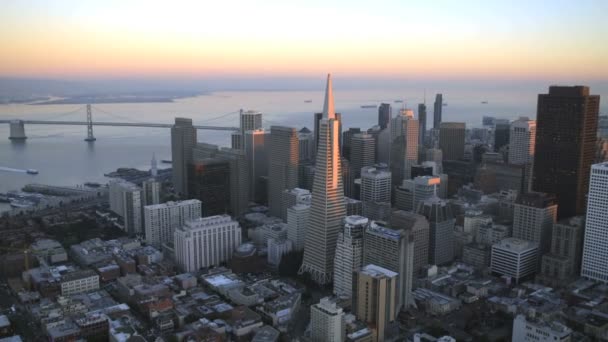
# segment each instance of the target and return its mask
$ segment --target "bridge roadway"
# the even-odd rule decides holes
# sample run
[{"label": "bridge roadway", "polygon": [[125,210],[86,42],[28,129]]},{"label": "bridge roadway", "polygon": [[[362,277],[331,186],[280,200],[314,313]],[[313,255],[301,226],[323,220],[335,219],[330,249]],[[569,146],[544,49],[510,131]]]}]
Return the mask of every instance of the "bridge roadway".
[{"label": "bridge roadway", "polygon": [[[164,128],[171,128],[174,124],[152,123],[139,123],[117,122],[102,122],[92,121],[93,126],[102,126],[135,127]],[[36,120],[19,120],[26,124],[58,125],[77,125],[86,126],[88,122],[84,121],[58,121]],[[202,130],[236,131],[240,130],[235,127],[212,126],[200,125],[193,125],[194,128]],[[0,120],[0,124],[9,124],[16,120]]]}]

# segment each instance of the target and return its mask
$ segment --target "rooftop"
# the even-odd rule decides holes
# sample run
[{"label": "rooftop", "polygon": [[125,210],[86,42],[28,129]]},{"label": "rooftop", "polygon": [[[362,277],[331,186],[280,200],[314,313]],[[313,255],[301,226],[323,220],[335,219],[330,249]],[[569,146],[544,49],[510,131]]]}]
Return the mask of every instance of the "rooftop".
[{"label": "rooftop", "polygon": [[534,242],[510,237],[511,238],[506,238],[493,245],[493,247],[510,250],[516,252],[522,252],[530,249],[534,249],[538,247]]},{"label": "rooftop", "polygon": [[360,272],[369,275],[373,277],[379,277],[383,276],[390,277],[397,277],[398,273],[389,270],[379,266],[371,264],[364,266]]}]

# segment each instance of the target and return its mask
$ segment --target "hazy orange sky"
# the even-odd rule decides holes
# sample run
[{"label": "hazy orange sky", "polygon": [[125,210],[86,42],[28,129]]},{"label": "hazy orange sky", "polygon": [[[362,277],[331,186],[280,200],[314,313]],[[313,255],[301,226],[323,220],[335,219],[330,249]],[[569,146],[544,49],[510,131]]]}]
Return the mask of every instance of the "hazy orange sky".
[{"label": "hazy orange sky", "polygon": [[0,6],[0,76],[9,77],[97,78],[154,76],[189,77],[248,75],[297,76],[332,72],[344,75],[393,77],[542,78],[608,79],[608,27],[605,16],[608,11],[608,1],[506,1],[502,4],[485,1],[246,1],[3,1]]}]

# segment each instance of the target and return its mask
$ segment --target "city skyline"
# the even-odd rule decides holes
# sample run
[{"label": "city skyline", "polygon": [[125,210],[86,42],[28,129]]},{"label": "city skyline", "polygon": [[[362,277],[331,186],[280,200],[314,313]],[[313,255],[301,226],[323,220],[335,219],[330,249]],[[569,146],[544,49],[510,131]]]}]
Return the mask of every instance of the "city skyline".
[{"label": "city skyline", "polygon": [[[308,76],[329,71],[339,76],[428,78],[505,79],[606,80],[608,73],[602,66],[608,55],[608,47],[600,42],[608,33],[608,27],[600,16],[608,10],[608,4],[600,1],[586,1],[573,4],[563,2],[556,6],[521,2],[513,4],[444,3],[440,5],[387,1],[377,5],[336,1],[330,3],[316,2],[285,3],[274,1],[252,4],[242,1],[219,3],[180,2],[174,5],[151,2],[96,2],[57,1],[50,3],[40,1],[5,3],[0,19],[1,44],[0,77],[92,78],[171,77],[190,79],[203,77]],[[309,24],[318,21],[333,22],[332,28]]]}]

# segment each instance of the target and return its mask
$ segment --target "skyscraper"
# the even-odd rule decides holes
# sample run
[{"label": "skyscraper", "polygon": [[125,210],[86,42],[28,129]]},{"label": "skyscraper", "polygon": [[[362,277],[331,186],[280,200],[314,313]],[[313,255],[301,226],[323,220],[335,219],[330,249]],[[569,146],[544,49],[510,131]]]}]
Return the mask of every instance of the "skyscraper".
[{"label": "skyscraper", "polygon": [[361,168],[374,165],[375,161],[375,140],[372,135],[365,133],[359,133],[353,135],[350,142],[351,146],[350,149],[351,153],[350,162],[350,168],[351,176],[353,180],[361,177]]},{"label": "skyscraper", "polygon": [[384,227],[373,221],[372,221],[365,231],[363,246],[363,265],[372,264],[382,267],[396,273],[397,291],[396,299],[397,301],[396,309],[407,309],[413,302],[411,293],[412,289],[414,250],[414,236],[412,232],[408,230],[394,229]]},{"label": "skyscraper", "polygon": [[539,257],[549,252],[551,244],[551,233],[553,225],[556,221],[558,206],[553,196],[542,193],[534,192],[520,195],[514,206],[513,227],[513,237],[520,239],[534,242],[539,248]]},{"label": "skyscraper", "polygon": [[417,213],[427,218],[430,226],[429,253],[429,263],[436,265],[441,265],[452,261],[454,257],[454,232],[455,220],[450,207],[447,202],[436,197],[434,197],[420,203],[417,209]]},{"label": "skyscraper", "polygon": [[369,264],[363,267],[360,271],[356,272],[356,278],[353,284],[354,288],[352,309],[358,319],[367,323],[374,327],[376,331],[376,342],[385,341],[385,335],[388,324],[395,320],[397,311],[397,273],[376,265]]},{"label": "skyscraper", "polygon": [[175,118],[175,123],[171,129],[172,168],[172,177],[174,188],[177,193],[186,194],[188,193],[187,187],[188,181],[188,165],[192,160],[192,150],[195,146],[197,141],[197,131],[192,124],[192,119],[184,118]]},{"label": "skyscraper", "polygon": [[262,130],[245,131],[244,149],[248,164],[249,180],[249,199],[258,203],[264,203],[265,199],[261,195],[267,192],[263,189],[264,183],[261,178],[268,176],[268,157],[267,152],[269,141],[269,132]]},{"label": "skyscraper", "polygon": [[229,212],[230,202],[230,165],[228,161],[217,158],[206,158],[189,165],[188,193],[190,198],[197,199],[202,202],[202,217],[223,214]]},{"label": "skyscraper", "polygon": [[442,121],[442,107],[443,105],[442,94],[437,94],[436,97],[434,104],[434,111],[433,116],[434,114],[433,121],[433,128],[435,129],[439,129]]},{"label": "skyscraper", "polygon": [[320,284],[326,284],[332,282],[333,270],[333,259],[335,255],[335,248],[338,234],[342,225],[342,220],[346,214],[342,178],[339,140],[340,136],[340,123],[335,114],[331,78],[328,74],[323,115],[319,123],[319,131],[318,148],[316,156],[316,168],[313,186],[313,193],[303,263],[300,269],[300,273],[308,272],[314,281]]},{"label": "skyscraper", "polygon": [[350,160],[351,156],[351,140],[354,135],[357,134],[361,133],[361,129],[359,128],[354,128],[352,127],[342,133],[342,140],[341,149],[342,157],[348,159],[346,160]]},{"label": "skyscraper", "polygon": [[283,210],[282,199],[282,192],[286,189],[296,188],[298,185],[298,173],[299,151],[297,130],[291,127],[277,126],[272,126],[270,136],[269,174],[268,183],[268,193],[269,213],[273,216],[278,217],[282,217]]},{"label": "skyscraper", "polygon": [[419,138],[419,146],[424,146],[425,144],[426,127],[427,123],[427,110],[426,105],[425,103],[422,103],[418,104],[418,111],[419,131],[420,129]]},{"label": "skyscraper", "polygon": [[380,220],[387,221],[390,216],[391,200],[391,172],[372,166],[366,166],[361,169],[361,183],[360,198],[363,203],[363,216],[373,220]]},{"label": "skyscraper", "polygon": [[596,164],[591,167],[591,173],[589,190],[587,208],[586,224],[584,238],[581,272],[581,276],[586,278],[591,279],[605,283],[608,283],[608,162]]},{"label": "skyscraper", "polygon": [[334,294],[341,296],[352,297],[353,273],[358,270],[363,266],[363,238],[365,229],[370,221],[366,218],[361,216],[347,216],[344,220],[344,224],[343,231],[339,233],[336,248],[336,253],[334,261]]},{"label": "skyscraper", "polygon": [[142,206],[151,205],[160,203],[160,193],[161,183],[153,179],[149,179],[142,182]]},{"label": "skyscraper", "polygon": [[308,128],[304,127],[298,131],[299,149],[299,159],[300,163],[307,162],[312,162],[314,159],[315,146],[314,139],[314,135]]},{"label": "skyscraper", "polygon": [[464,158],[465,135],[465,123],[451,122],[442,122],[440,125],[440,131],[439,146],[442,151],[443,156],[443,160],[460,160]]},{"label": "skyscraper", "polygon": [[416,165],[418,161],[419,124],[418,120],[414,119],[413,110],[401,110],[401,113],[391,120],[391,137],[392,141],[390,157],[390,165],[394,187],[402,183],[402,179],[409,179],[411,175],[411,166]]},{"label": "skyscraper", "polygon": [[389,124],[392,117],[392,109],[390,104],[386,103],[383,103],[379,106],[378,111],[378,126],[380,126],[380,129],[384,129],[388,127]]},{"label": "skyscraper", "polygon": [[[324,116],[324,113],[315,113],[314,116],[314,124],[315,146],[315,154],[318,149],[319,141],[320,127],[320,123]],[[335,120],[337,120],[338,121],[339,133],[340,136],[338,140],[339,140],[340,152],[342,149],[343,143],[342,138],[343,140],[342,133],[342,126],[341,113],[335,113]]]},{"label": "skyscraper", "polygon": [[509,152],[508,161],[510,164],[523,165],[532,163],[534,157],[536,134],[536,121],[525,117],[520,117],[519,119],[514,121],[511,123],[510,132]]},{"label": "skyscraper", "polygon": [[542,256],[541,273],[539,277],[541,281],[549,286],[556,287],[562,286],[571,283],[580,273],[583,239],[583,234],[585,227],[584,217],[578,216],[572,218],[561,220],[553,225],[551,237],[551,248],[550,252]]},{"label": "skyscraper", "polygon": [[589,176],[591,165],[594,159],[600,99],[599,95],[591,95],[588,86],[550,86],[548,94],[542,94],[538,96],[536,136],[532,188],[536,191],[555,194],[559,205],[558,217],[565,218],[585,213],[585,196],[589,187]]},{"label": "skyscraper", "polygon": [[109,197],[110,209],[123,219],[124,231],[131,235],[139,235],[143,233],[142,222],[142,192],[141,188],[132,183],[120,180],[109,182]]},{"label": "skyscraper", "polygon": [[310,212],[310,205],[306,204],[297,204],[287,209],[287,235],[288,239],[292,241],[294,245],[294,250],[300,251],[304,249],[306,238],[306,231],[308,227],[308,223]]},{"label": "skyscraper", "polygon": [[424,266],[428,265],[429,243],[429,222],[424,216],[411,212],[400,210],[396,210],[391,213],[390,226],[394,229],[399,229],[407,231],[410,231],[414,239],[414,251],[412,272],[415,276]]},{"label": "skyscraper", "polygon": [[229,187],[230,192],[229,213],[234,216],[238,216],[244,213],[248,210],[249,198],[249,194],[248,192],[250,188],[249,183],[248,164],[246,155],[244,150],[240,149],[235,149],[223,147],[216,153],[216,157],[229,163],[230,174]]},{"label": "skyscraper", "polygon": [[262,129],[262,113],[257,111],[252,110],[244,111],[241,108],[240,113],[240,127],[242,134],[248,131],[257,130]]}]

